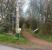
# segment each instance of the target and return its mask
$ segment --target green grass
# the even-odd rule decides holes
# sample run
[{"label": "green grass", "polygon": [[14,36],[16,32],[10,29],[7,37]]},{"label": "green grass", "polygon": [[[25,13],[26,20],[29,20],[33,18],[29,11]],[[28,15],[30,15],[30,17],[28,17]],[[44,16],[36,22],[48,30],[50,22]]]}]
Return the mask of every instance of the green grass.
[{"label": "green grass", "polygon": [[8,43],[19,44],[30,44],[30,43],[27,39],[22,36],[19,36],[21,37],[17,40],[18,39],[14,36],[4,34],[0,34],[0,42],[4,43],[2,42]]},{"label": "green grass", "polygon": [[34,35],[35,36],[39,38],[47,41],[52,42],[52,35],[48,34],[47,35],[42,33],[33,33]]}]

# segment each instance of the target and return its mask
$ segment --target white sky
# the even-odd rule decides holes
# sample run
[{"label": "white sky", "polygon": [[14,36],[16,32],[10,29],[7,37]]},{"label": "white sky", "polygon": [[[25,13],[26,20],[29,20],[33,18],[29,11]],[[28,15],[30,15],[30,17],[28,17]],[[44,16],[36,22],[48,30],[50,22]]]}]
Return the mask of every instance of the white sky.
[{"label": "white sky", "polygon": [[23,12],[25,13],[27,10],[29,6],[29,0],[25,0],[25,3],[23,7]]}]

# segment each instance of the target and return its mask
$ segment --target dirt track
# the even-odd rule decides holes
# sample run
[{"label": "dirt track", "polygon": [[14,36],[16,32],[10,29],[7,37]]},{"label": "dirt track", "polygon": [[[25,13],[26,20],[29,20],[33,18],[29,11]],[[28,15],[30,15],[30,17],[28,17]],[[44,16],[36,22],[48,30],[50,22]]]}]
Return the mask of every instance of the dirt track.
[{"label": "dirt track", "polygon": [[23,34],[23,36],[33,43],[34,44],[35,44],[42,48],[48,48],[48,47],[52,49],[52,43],[46,42],[48,41],[41,40],[37,38],[32,35],[31,34],[31,33],[25,31],[21,33]]}]

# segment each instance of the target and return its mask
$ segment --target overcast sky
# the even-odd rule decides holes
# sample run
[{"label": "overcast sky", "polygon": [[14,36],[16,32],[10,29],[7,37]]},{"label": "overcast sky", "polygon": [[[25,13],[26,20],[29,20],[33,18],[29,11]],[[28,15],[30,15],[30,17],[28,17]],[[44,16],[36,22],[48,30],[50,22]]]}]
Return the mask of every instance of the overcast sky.
[{"label": "overcast sky", "polygon": [[27,10],[28,9],[30,0],[25,0],[25,3],[23,7],[23,12],[25,13]]}]

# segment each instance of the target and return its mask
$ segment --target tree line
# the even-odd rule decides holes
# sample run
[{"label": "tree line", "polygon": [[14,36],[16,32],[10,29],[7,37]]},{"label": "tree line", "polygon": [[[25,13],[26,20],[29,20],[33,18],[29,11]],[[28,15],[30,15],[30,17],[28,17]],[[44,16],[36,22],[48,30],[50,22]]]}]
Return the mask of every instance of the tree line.
[{"label": "tree line", "polygon": [[[21,7],[20,7],[20,18],[19,19],[20,19],[19,23],[21,28],[24,26],[31,29],[31,30],[35,30],[36,28],[39,28],[40,32],[45,33],[45,34],[52,33],[52,1],[51,0],[28,0],[31,1],[29,2],[29,6],[27,10],[26,13],[23,12],[23,9],[22,10],[23,6],[25,4],[25,0],[21,1]],[[15,28],[16,28],[16,0],[0,0],[0,18],[1,20],[0,20],[0,31],[4,31],[4,32],[12,32],[15,31]],[[24,13],[26,18],[24,18]],[[27,18],[27,20],[26,19]],[[27,16],[26,16],[27,15]],[[27,17],[28,16],[28,17]]]}]

